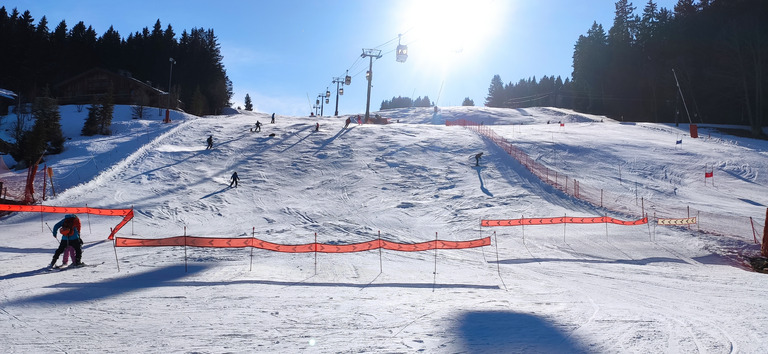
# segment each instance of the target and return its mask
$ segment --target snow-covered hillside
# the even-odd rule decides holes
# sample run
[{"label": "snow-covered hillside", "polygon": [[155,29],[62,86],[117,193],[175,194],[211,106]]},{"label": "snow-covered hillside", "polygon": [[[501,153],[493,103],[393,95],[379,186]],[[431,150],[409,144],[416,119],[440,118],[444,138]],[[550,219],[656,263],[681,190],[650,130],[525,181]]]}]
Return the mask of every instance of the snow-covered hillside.
[{"label": "snow-covered hillside", "polygon": [[[178,114],[170,125],[153,120],[131,120],[127,109],[117,111],[115,137],[79,138],[80,114],[64,106],[65,135],[72,137],[64,154],[49,159],[60,193],[45,205],[135,209],[135,219],[117,235],[144,238],[179,236],[252,237],[283,244],[364,242],[378,237],[407,244],[438,239],[459,241],[491,236],[491,247],[421,252],[370,251],[340,254],[292,254],[259,250],[167,247],[114,249],[106,237],[119,218],[83,215],[84,261],[97,267],[54,272],[42,272],[57,244],[46,227],[61,219],[57,214],[16,214],[0,219],[0,330],[4,331],[0,344],[7,352],[594,352],[766,352],[766,275],[748,271],[741,256],[760,252],[747,225],[750,216],[761,229],[768,200],[767,142],[724,135],[700,126],[701,139],[688,139],[686,128],[657,124],[622,124],[606,118],[550,108],[522,109],[447,107],[434,114],[431,109],[406,109],[378,112],[393,124],[343,126],[345,117],[283,117],[251,112],[202,118]],[[700,222],[731,223],[733,232],[717,234],[664,226],[572,225],[480,228],[480,219],[609,215],[626,220],[629,212],[614,213],[563,194],[540,180],[488,140],[464,128],[443,123],[463,118],[486,124],[541,163],[617,197],[611,203],[633,209],[639,195],[666,217],[688,205],[713,217]],[[703,185],[704,163],[715,166],[716,185]],[[241,177],[238,188],[228,188],[233,171]],[[207,136],[213,135],[214,149],[205,150]],[[474,167],[477,152],[484,152],[480,167]],[[251,132],[257,120],[264,124],[261,132]]]}]

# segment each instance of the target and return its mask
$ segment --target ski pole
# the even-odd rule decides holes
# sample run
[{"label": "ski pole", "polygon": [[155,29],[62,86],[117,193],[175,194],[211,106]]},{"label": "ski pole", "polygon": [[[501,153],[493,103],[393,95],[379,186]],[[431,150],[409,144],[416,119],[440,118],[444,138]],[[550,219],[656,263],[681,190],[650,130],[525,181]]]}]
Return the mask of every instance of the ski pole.
[{"label": "ski pole", "polygon": [[53,231],[52,228],[48,225],[47,221],[45,224],[49,229],[52,233],[54,238],[58,241],[58,239],[54,233],[53,235]]}]

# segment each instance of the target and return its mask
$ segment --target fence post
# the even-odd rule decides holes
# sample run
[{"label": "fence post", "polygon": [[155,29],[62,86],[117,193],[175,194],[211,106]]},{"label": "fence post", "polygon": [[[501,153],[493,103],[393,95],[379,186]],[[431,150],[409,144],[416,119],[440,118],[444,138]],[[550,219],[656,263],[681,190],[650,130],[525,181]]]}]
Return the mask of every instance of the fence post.
[{"label": "fence post", "polygon": [[315,231],[314,236],[314,274],[317,275],[317,234]]},{"label": "fence post", "polygon": [[186,226],[184,226],[183,230],[184,248],[184,252],[185,268],[185,272],[189,271],[188,270],[187,257],[187,243]]},{"label": "fence post", "polygon": [[438,234],[439,233],[435,232],[435,257],[434,269],[433,276],[433,293],[435,290],[436,284],[437,264],[437,255],[438,247],[437,249]]},{"label": "fence post", "polygon": [[[118,272],[120,271],[118,257],[116,251],[116,247],[117,237],[114,237],[113,242],[113,248],[115,256],[116,262],[116,264]],[[110,227],[110,234],[112,234],[113,230],[114,229]]]},{"label": "fence post", "polygon": [[253,252],[254,246],[253,242],[255,237],[255,227],[253,227],[252,230],[251,246],[250,255],[250,266],[249,271],[252,271],[253,257]]},{"label": "fence post", "polygon": [[380,264],[380,273],[383,273],[383,269],[382,252],[381,233],[379,229],[378,234],[378,244],[379,248]]},{"label": "fence post", "polygon": [[563,237],[564,243],[568,243],[566,241],[566,232],[567,218],[567,214],[564,214],[563,223]]}]

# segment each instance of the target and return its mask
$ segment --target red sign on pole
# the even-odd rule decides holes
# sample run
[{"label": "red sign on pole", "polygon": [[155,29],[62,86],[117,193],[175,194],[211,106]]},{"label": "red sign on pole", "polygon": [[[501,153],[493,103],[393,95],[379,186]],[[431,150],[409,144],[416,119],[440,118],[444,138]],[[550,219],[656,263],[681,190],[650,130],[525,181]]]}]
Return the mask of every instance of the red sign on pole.
[{"label": "red sign on pole", "polygon": [[690,134],[691,138],[698,138],[698,132],[697,125],[695,124],[690,124]]}]

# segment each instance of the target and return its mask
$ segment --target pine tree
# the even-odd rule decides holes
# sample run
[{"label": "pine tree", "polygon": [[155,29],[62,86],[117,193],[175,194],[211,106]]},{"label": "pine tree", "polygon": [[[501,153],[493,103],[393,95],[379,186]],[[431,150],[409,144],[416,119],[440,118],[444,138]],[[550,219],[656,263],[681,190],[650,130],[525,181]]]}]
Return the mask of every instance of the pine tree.
[{"label": "pine tree", "polygon": [[245,102],[245,110],[248,111],[252,111],[253,109],[253,105],[250,97],[249,94],[246,94],[244,102]]},{"label": "pine tree", "polygon": [[485,106],[490,107],[503,107],[503,104],[506,99],[504,96],[504,85],[499,74],[493,76],[488,92],[488,96],[486,98]]},{"label": "pine tree", "polygon": [[89,111],[88,116],[80,133],[85,136],[92,136],[97,134],[104,135],[111,135],[111,123],[113,116],[114,105],[112,101],[112,96],[110,92],[109,94],[100,96],[95,103],[88,108]]},{"label": "pine tree", "polygon": [[467,97],[463,100],[462,105],[463,106],[473,106],[475,105],[473,100],[472,100],[468,97]]}]

